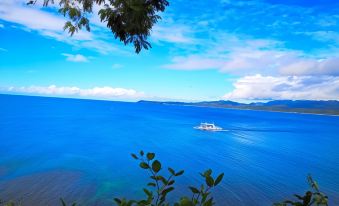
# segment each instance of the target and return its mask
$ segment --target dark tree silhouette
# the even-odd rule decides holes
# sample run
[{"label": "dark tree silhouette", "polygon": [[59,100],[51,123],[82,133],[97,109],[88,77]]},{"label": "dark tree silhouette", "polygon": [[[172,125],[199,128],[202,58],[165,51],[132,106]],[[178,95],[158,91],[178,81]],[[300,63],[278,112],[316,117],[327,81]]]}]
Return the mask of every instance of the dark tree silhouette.
[{"label": "dark tree silhouette", "polygon": [[[136,53],[138,53],[143,49],[147,49],[151,48],[151,44],[147,40],[152,28],[156,22],[162,18],[158,14],[164,11],[169,4],[168,0],[61,0],[57,1],[53,0],[42,0],[45,7],[46,7],[57,2],[60,8],[58,11],[70,20],[65,23],[64,29],[68,31],[72,35],[83,28],[90,32],[90,26],[89,15],[93,13],[93,7],[99,5],[100,9],[97,15],[100,17],[101,22],[104,22],[111,31],[116,39],[118,39],[126,45],[132,43],[134,45]],[[34,5],[38,0],[29,0],[26,5]]]}]

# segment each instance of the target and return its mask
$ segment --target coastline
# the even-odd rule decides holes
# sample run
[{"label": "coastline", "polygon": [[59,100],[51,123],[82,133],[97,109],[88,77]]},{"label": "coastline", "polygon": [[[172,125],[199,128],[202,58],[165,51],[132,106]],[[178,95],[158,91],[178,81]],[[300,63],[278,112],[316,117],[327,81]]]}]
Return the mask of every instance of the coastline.
[{"label": "coastline", "polygon": [[338,115],[334,114],[323,114],[319,113],[295,112],[287,111],[269,110],[261,110],[257,109],[239,108],[226,107],[208,106],[201,105],[183,104],[181,105],[179,104],[163,103],[159,102],[164,105],[185,106],[195,107],[212,108],[228,109],[235,110],[239,110],[256,111],[270,112],[283,113],[298,114],[311,115],[328,116],[339,117],[339,113]]}]

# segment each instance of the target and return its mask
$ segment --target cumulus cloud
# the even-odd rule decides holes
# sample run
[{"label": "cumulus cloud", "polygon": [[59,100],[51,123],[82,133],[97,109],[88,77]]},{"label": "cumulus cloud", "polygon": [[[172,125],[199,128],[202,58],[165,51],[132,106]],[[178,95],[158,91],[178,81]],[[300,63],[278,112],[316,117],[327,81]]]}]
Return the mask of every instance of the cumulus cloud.
[{"label": "cumulus cloud", "polygon": [[68,61],[75,62],[88,62],[88,59],[84,56],[80,54],[70,54],[64,53],[61,55],[66,56],[66,60]]},{"label": "cumulus cloud", "polygon": [[116,100],[114,99],[136,100],[144,97],[146,95],[142,92],[139,92],[135,90],[131,89],[106,87],[96,87],[88,89],[84,89],[77,87],[58,87],[54,85],[45,87],[41,86],[17,87],[10,87],[5,89],[5,92],[14,93],[19,93],[36,95],[57,96],[75,97],[82,98],[99,99]]},{"label": "cumulus cloud", "polygon": [[243,77],[237,80],[234,84],[234,90],[228,93],[223,96],[224,99],[237,100],[256,100],[289,99],[296,100],[300,99],[305,100],[339,100],[339,77],[333,76],[282,76],[278,77],[270,76],[264,76],[257,74],[259,75],[247,76]]}]

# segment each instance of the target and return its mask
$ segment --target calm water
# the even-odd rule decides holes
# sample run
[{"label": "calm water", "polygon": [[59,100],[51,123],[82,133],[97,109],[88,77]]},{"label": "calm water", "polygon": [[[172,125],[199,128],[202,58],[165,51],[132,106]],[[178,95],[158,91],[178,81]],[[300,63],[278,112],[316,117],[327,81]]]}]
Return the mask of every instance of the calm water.
[{"label": "calm water", "polygon": [[[113,198],[121,196],[139,198],[142,194],[141,187],[147,182],[147,173],[138,168],[138,163],[130,157],[130,153],[141,149],[155,152],[164,165],[179,169],[185,169],[185,175],[178,179],[177,192],[170,197],[174,199],[180,195],[190,195],[186,185],[198,185],[201,181],[198,172],[211,168],[216,172],[225,172],[224,182],[214,192],[218,205],[241,205],[266,206],[290,196],[295,193],[303,193],[308,187],[305,178],[309,172],[319,182],[321,189],[330,196],[330,205],[339,205],[339,117],[237,110],[128,103],[32,97],[0,95],[0,196],[10,199],[21,198],[28,205],[57,205],[59,196],[69,200],[77,200],[84,205],[110,205]],[[204,132],[191,129],[202,121],[212,121],[230,131],[224,132]]]}]

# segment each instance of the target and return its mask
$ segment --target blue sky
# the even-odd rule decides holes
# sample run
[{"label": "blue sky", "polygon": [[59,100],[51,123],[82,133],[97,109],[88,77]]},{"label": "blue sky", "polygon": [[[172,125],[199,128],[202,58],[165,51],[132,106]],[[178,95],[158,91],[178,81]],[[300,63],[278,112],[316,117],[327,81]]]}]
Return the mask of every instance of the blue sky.
[{"label": "blue sky", "polygon": [[53,7],[48,9],[38,6],[25,6],[25,0],[5,0],[0,2],[0,92],[18,94],[136,101],[140,99],[161,100],[180,100],[191,101],[228,99],[238,101],[256,101],[276,99],[314,99],[318,100],[339,99],[339,3],[333,0],[222,0],[170,1],[170,5],[162,15],[163,19],[154,27],[150,38],[153,48],[140,54],[135,54],[132,46],[124,46],[116,40],[94,14],[91,18],[92,33],[82,31],[70,38],[63,30],[64,17],[56,13]]}]

